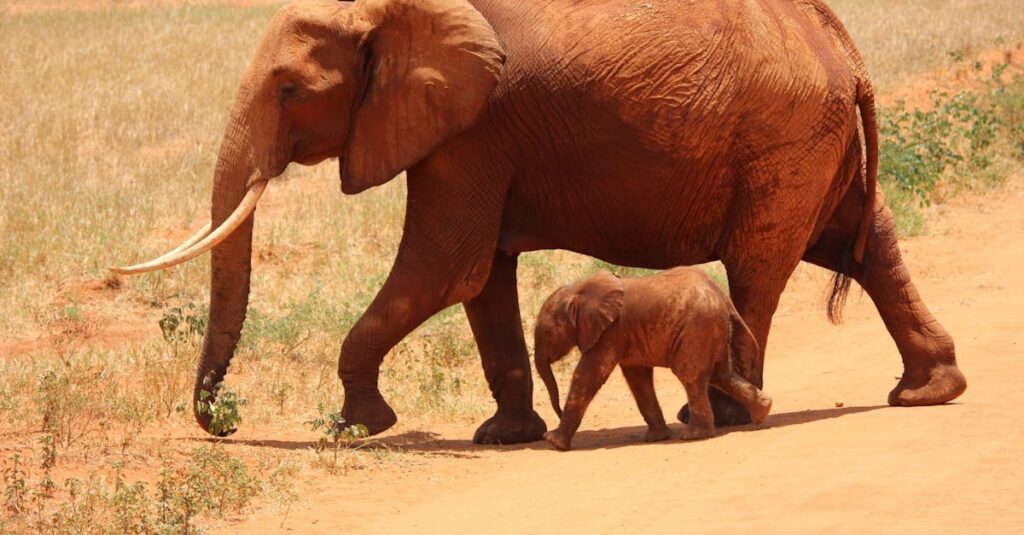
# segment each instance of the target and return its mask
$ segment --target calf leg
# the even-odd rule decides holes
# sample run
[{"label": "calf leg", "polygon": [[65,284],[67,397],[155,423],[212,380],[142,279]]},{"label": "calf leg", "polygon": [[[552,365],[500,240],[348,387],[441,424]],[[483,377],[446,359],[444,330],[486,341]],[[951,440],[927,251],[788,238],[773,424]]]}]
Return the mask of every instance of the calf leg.
[{"label": "calf leg", "polygon": [[753,423],[760,424],[769,413],[772,405],[772,400],[755,386],[734,372],[728,358],[718,366],[712,380],[712,385],[716,387],[742,405],[750,415]]},{"label": "calf leg", "polygon": [[574,373],[562,417],[558,428],[544,434],[544,438],[556,448],[564,451],[570,449],[571,441],[581,422],[583,415],[596,393],[609,377],[616,364],[614,352],[607,348],[600,345],[583,354],[579,363]]},{"label": "calf leg", "polygon": [[[758,347],[754,348],[748,336],[733,336],[731,351],[737,357],[733,362],[739,372],[754,386],[762,386],[765,350],[773,316],[788,279],[800,258],[796,258],[791,262],[777,264],[767,272],[762,270],[773,266],[768,263],[761,264],[761,270],[751,272],[745,271],[740,263],[726,262],[729,279],[730,296],[738,312],[755,337]],[[751,422],[751,416],[743,405],[721,391],[713,389],[709,394],[717,425],[743,425]],[[689,421],[689,406],[684,406],[679,413],[679,420],[685,423]]]},{"label": "calf leg", "polygon": [[705,373],[696,378],[680,377],[686,391],[690,410],[690,416],[689,421],[684,427],[680,434],[680,440],[698,440],[712,437],[715,432],[715,419],[708,393],[710,373]]},{"label": "calf leg", "polygon": [[629,366],[622,366],[621,369],[633,396],[642,415],[648,426],[648,430],[645,437],[646,442],[660,441],[668,439],[671,435],[666,423],[653,386],[653,369],[649,367]]}]

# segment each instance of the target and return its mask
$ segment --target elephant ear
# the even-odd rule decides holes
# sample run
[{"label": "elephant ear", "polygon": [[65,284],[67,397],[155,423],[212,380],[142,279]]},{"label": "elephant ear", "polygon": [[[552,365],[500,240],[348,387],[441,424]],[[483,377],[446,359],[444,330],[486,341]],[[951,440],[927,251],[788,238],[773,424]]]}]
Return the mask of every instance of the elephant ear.
[{"label": "elephant ear", "polygon": [[619,279],[607,271],[602,271],[590,277],[581,283],[574,298],[574,304],[571,308],[574,312],[577,331],[578,345],[581,351],[588,351],[596,345],[601,336],[612,323],[617,320],[624,303],[624,287]]},{"label": "elephant ear", "polygon": [[348,148],[341,170],[342,190],[347,193],[356,193],[385,182],[422,160],[446,140],[472,126],[498,81],[505,59],[505,54],[492,27],[480,13],[465,0],[363,0],[359,3],[370,26],[361,43],[367,54],[366,85],[349,131]]}]

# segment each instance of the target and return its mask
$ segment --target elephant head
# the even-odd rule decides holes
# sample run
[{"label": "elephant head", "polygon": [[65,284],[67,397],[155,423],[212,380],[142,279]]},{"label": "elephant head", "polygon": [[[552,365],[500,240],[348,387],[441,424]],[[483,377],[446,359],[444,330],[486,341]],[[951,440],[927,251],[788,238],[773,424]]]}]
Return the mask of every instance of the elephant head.
[{"label": "elephant head", "polygon": [[[446,140],[473,125],[499,79],[506,58],[492,27],[466,0],[361,0],[354,2],[299,3],[282,7],[274,16],[238,89],[215,169],[210,224],[173,251],[150,262],[112,270],[128,275],[177,265],[212,249],[209,322],[196,377],[194,400],[223,379],[238,342],[247,307],[250,281],[253,211],[269,180],[282,174],[290,161],[309,166],[337,156],[343,192],[353,194],[384,183],[429,155]],[[210,418],[196,410],[197,422],[209,432]]]},{"label": "elephant head", "polygon": [[602,271],[577,283],[560,288],[545,301],[538,316],[535,331],[535,366],[548,391],[552,406],[557,415],[561,418],[558,387],[552,369],[552,364],[560,360],[577,345],[582,353],[588,351],[596,345],[608,327],[617,320],[624,303],[624,290],[622,282],[609,272]]}]

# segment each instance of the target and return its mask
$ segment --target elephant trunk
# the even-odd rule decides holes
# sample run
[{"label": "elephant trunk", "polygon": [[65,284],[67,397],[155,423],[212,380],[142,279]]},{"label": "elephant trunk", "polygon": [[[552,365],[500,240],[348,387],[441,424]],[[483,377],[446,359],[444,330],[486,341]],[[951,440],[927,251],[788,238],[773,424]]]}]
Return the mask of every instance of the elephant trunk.
[{"label": "elephant trunk", "polygon": [[560,419],[562,416],[562,411],[560,406],[559,397],[558,385],[553,373],[551,364],[552,359],[547,357],[538,351],[535,361],[536,368],[548,392],[551,404],[554,411]]},{"label": "elephant trunk", "polygon": [[[196,375],[193,398],[193,410],[198,424],[208,433],[225,436],[235,431],[213,424],[211,416],[203,407],[215,399],[217,386],[224,378],[238,343],[247,309],[250,287],[252,236],[254,215],[249,214],[237,229],[212,250],[209,320]],[[257,169],[256,159],[251,150],[251,128],[246,119],[247,100],[240,94],[222,142],[216,167],[212,195],[211,222],[214,229],[228,218],[247,194],[247,186]]]}]

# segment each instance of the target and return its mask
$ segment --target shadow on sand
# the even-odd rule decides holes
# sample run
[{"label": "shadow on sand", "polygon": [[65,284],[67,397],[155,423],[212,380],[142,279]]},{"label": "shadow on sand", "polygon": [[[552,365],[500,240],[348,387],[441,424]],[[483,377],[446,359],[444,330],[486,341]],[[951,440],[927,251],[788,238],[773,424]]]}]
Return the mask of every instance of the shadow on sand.
[{"label": "shadow on sand", "polygon": [[[551,448],[546,442],[540,441],[526,444],[504,445],[478,445],[467,439],[447,439],[434,432],[416,430],[376,439],[359,441],[353,445],[360,449],[381,449],[460,458],[474,458],[484,451],[546,450]],[[772,414],[759,426],[749,425],[719,428],[718,436],[741,432],[751,432],[807,424],[854,414],[890,408],[888,405],[873,405],[809,410]],[[647,426],[632,426],[609,429],[578,431],[573,440],[573,450],[608,449],[635,446],[642,443]],[[198,438],[190,440],[289,450],[313,449],[317,443],[313,441],[276,440],[272,439],[256,440]],[[669,424],[676,436],[681,424]],[[678,443],[675,439],[651,445]]]}]

